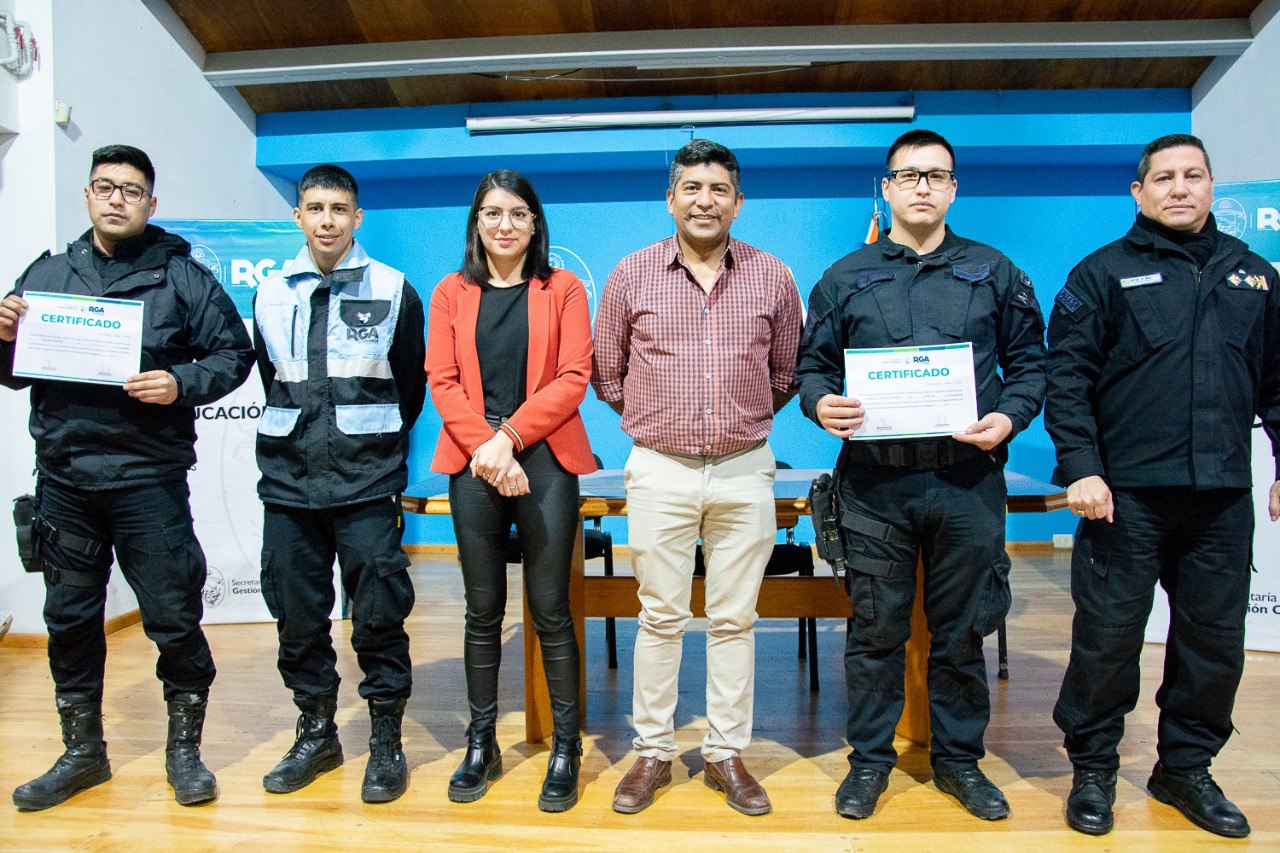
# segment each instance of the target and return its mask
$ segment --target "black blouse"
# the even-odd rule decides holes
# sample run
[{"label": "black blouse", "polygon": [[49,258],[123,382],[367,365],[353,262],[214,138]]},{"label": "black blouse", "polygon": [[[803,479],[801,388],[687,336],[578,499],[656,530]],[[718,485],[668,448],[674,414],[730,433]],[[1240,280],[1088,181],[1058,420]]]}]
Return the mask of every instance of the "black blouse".
[{"label": "black blouse", "polygon": [[528,281],[509,287],[496,287],[488,283],[483,283],[475,336],[487,417],[491,419],[503,419],[511,416],[526,398],[526,384],[528,341]]}]

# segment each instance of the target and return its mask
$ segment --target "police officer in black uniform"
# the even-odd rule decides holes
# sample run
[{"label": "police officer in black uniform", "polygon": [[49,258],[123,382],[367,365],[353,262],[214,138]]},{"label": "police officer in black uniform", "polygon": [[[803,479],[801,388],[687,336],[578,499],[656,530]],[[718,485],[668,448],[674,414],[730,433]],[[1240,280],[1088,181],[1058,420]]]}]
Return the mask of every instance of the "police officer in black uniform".
[{"label": "police officer in black uniform", "polygon": [[848,733],[851,769],[836,793],[836,812],[850,818],[870,817],[896,760],[892,739],[904,703],[904,646],[909,636],[918,555],[924,567],[925,610],[932,635],[928,679],[933,736],[931,754],[936,784],[976,816],[994,821],[1010,814],[1006,799],[978,768],[990,708],[981,638],[997,629],[1009,607],[1008,560],[1004,549],[1006,489],[1003,473],[1007,442],[1037,415],[1044,395],[1044,324],[1030,280],[998,250],[954,235],[944,222],[957,188],[952,147],[939,134],[919,129],[902,135],[889,150],[882,190],[894,217],[890,232],[832,265],[812,291],[797,375],[802,411],[833,435],[849,439],[864,423],[862,402],[845,395],[844,349],[972,342],[979,420],[951,437],[895,441],[847,441],[841,449],[837,469],[854,616],[845,655],[849,700]]},{"label": "police officer in black uniform", "polygon": [[[1170,613],[1163,682],[1159,690],[1158,759],[1147,786],[1156,799],[1174,805],[1196,824],[1221,836],[1242,837],[1251,831],[1245,817],[1220,791],[1207,769],[1232,732],[1231,712],[1244,661],[1243,647],[1254,520],[1251,493],[1251,423],[1259,415],[1275,449],[1280,439],[1280,301],[1276,271],[1244,243],[1219,231],[1212,215],[1213,185],[1208,155],[1197,137],[1174,133],[1145,146],[1131,191],[1141,210],[1128,234],[1087,257],[1074,269],[1056,299],[1049,326],[1048,396],[1045,423],[1057,450],[1055,482],[1068,487],[1069,507],[1081,517],[1072,564],[1072,592],[1076,607],[1070,660],[1054,713],[1075,771],[1066,820],[1077,831],[1098,835],[1110,831],[1124,715],[1134,708],[1139,694],[1139,658],[1157,581],[1169,593]],[[1270,489],[1271,520],[1280,517],[1280,483]]]},{"label": "police officer in black uniform", "polygon": [[408,558],[401,548],[403,525],[400,495],[406,484],[409,432],[425,400],[424,310],[420,299],[403,274],[369,257],[353,236],[362,219],[355,179],[342,168],[326,164],[309,170],[299,182],[295,220],[307,238],[297,257],[263,281],[255,297],[254,345],[267,397],[258,432],[259,494],[264,504],[262,590],[279,632],[278,668],[300,711],[296,742],[263,782],[272,793],[294,792],[344,761],[334,719],[339,682],[329,620],[335,601],[332,565],[338,560],[342,586],[351,601],[352,645],[365,676],[358,690],[370,708],[372,735],[361,797],[366,803],[396,800],[408,787],[408,771],[401,743],[402,717],[412,684],[409,639],[403,625],[415,601]]},{"label": "police officer in black uniform", "polygon": [[[251,341],[231,299],[203,266],[191,259],[187,241],[147,223],[156,208],[153,165],[143,150],[114,144],[94,151],[85,199],[92,227],[61,254],[36,261],[0,305],[0,383],[13,388],[31,387],[30,431],[36,443],[38,509],[35,532],[46,581],[45,621],[49,631],[48,652],[66,751],[48,772],[14,790],[13,801],[20,810],[46,809],[112,776],[101,724],[105,659],[104,610],[113,552],[126,581],[136,593],[143,630],[159,649],[156,673],[162,682],[169,715],[165,773],[180,805],[209,802],[219,795],[215,777],[201,762],[199,747],[215,665],[200,623],[207,564],[193,529],[186,472],[195,462],[195,410],[224,396],[245,381],[252,364]],[[21,294],[38,291],[144,302],[140,372],[120,386],[15,377],[13,373],[17,325],[28,306]]]}]

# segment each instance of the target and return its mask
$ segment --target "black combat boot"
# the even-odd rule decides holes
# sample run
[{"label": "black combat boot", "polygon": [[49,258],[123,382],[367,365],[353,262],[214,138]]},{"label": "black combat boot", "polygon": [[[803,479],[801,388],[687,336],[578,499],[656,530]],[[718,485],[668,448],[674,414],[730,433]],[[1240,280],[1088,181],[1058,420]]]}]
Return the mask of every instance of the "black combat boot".
[{"label": "black combat boot", "polygon": [[488,783],[498,778],[503,772],[501,753],[497,744],[495,732],[488,728],[478,731],[472,725],[467,732],[467,749],[463,761],[451,777],[448,788],[448,798],[454,802],[470,802],[480,799],[487,791]]},{"label": "black combat boot", "polygon": [[555,734],[548,760],[547,771],[538,802],[539,809],[549,812],[563,812],[573,807],[578,799],[578,782],[582,751],[582,741],[580,736],[565,738]]},{"label": "black combat boot", "polygon": [[94,700],[83,694],[64,694],[56,698],[65,750],[47,773],[18,787],[13,794],[13,802],[18,809],[31,811],[47,809],[64,801],[76,793],[107,781],[112,775],[103,738],[101,700]]},{"label": "black combat boot", "polygon": [[168,782],[173,787],[176,801],[181,805],[196,805],[216,800],[219,792],[214,774],[203,764],[200,754],[200,746],[207,705],[207,696],[196,693],[180,694],[167,703],[169,719],[165,766]]},{"label": "black combat boot", "polygon": [[295,742],[277,766],[263,778],[264,789],[272,793],[287,793],[299,790],[314,781],[318,774],[340,767],[344,759],[334,719],[337,697],[324,697],[317,699],[295,699],[295,703],[302,713],[297,721]]},{"label": "black combat boot", "polygon": [[370,753],[362,786],[362,800],[367,803],[390,802],[400,797],[407,789],[409,773],[405,756],[402,747],[402,721],[406,700],[402,698],[390,700],[369,700],[371,721]]}]

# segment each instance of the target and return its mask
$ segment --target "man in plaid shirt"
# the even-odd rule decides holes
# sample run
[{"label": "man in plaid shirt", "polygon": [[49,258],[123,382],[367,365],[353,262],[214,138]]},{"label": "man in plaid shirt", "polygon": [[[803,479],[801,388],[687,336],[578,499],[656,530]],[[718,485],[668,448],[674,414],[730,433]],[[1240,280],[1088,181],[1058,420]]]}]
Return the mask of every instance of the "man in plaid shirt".
[{"label": "man in plaid shirt", "polygon": [[667,203],[677,234],[623,258],[608,279],[596,317],[593,385],[598,396],[622,415],[622,427],[635,442],[626,466],[630,546],[642,609],[635,648],[633,712],[638,760],[617,786],[613,809],[632,814],[650,805],[658,788],[668,783],[675,754],[674,721],[682,637],[689,618],[695,544],[701,539],[706,567],[708,732],[702,744],[706,785],[725,792],[729,806],[747,815],[769,813],[770,799],[738,757],[750,741],[753,703],[755,607],[762,577],[777,534],[772,485],[776,466],[767,439],[775,412],[789,400],[803,321],[799,294],[791,274],[780,260],[728,235],[743,203],[738,163],[729,148],[697,138],[677,152],[671,167]]}]

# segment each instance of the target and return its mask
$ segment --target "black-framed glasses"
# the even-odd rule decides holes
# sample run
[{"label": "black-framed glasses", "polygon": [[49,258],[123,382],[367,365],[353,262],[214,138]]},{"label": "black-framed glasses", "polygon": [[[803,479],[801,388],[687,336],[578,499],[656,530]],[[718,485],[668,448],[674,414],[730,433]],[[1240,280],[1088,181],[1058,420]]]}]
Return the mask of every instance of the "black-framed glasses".
[{"label": "black-framed glasses", "polygon": [[489,206],[481,208],[478,215],[481,222],[488,228],[495,229],[499,227],[504,217],[509,219],[513,228],[520,230],[526,230],[531,227],[535,218],[535,214],[527,208],[517,208],[510,211],[503,210],[502,208]]},{"label": "black-framed glasses", "polygon": [[137,204],[150,194],[145,188],[137,184],[128,182],[119,184],[105,178],[99,178],[91,181],[89,187],[94,197],[103,200],[109,200],[118,189],[125,202],[131,204]]},{"label": "black-framed glasses", "polygon": [[937,169],[924,171],[909,168],[886,171],[886,178],[900,189],[912,189],[918,186],[920,181],[924,179],[930,189],[937,190],[948,189],[955,181],[955,172],[951,170]]}]

